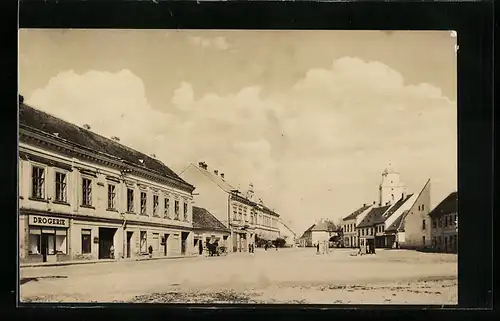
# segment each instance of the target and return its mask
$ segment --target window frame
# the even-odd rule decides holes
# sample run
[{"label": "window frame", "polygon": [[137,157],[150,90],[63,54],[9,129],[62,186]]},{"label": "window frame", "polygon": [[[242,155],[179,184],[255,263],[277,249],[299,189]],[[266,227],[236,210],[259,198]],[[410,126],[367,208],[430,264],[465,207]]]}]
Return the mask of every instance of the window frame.
[{"label": "window frame", "polygon": [[174,218],[175,220],[179,220],[180,218],[180,201],[177,199],[175,199],[174,202]]},{"label": "window frame", "polygon": [[170,198],[168,195],[164,197],[164,202],[163,217],[166,218],[170,218]]},{"label": "window frame", "polygon": [[[81,229],[81,233],[80,231],[81,237],[81,253],[84,254],[92,254],[92,229]],[[84,240],[88,235],[88,252],[84,250]],[[89,232],[88,234],[84,234],[84,231],[88,231]]]},{"label": "window frame", "polygon": [[[41,164],[35,163],[31,163],[31,185],[30,198],[37,200],[45,200],[46,198],[46,178],[48,169],[47,166]],[[42,176],[41,178],[37,177],[37,181],[41,179],[41,190],[40,195],[35,195],[35,176],[34,178],[35,169],[38,170],[42,170]]]},{"label": "window frame", "polygon": [[184,220],[187,221],[188,219],[189,205],[187,201],[188,200],[184,200],[183,205],[183,210]]},{"label": "window frame", "polygon": [[158,211],[159,205],[159,195],[157,194],[153,194],[153,216],[158,217],[159,217]]},{"label": "window frame", "polygon": [[133,214],[135,213],[135,189],[132,187],[127,187],[127,212]]},{"label": "window frame", "polygon": [[[117,185],[112,183],[108,183],[107,196],[107,209],[110,210],[116,210],[117,208]],[[110,203],[111,199],[114,202]],[[111,198],[110,196],[112,195],[113,197]]]},{"label": "window frame", "polygon": [[[68,177],[68,172],[66,172],[62,170],[57,169],[55,170],[54,181],[54,194],[55,202],[58,203],[62,203],[67,204],[68,202],[68,183],[67,185]],[[63,197],[62,199],[58,199],[58,186],[61,186],[59,185],[63,185],[63,191],[64,189]],[[57,177],[58,179],[58,175],[62,175],[65,177],[64,178],[63,182],[58,182]]]},{"label": "window frame", "polygon": [[[140,192],[140,215],[148,216],[147,209],[147,192],[142,190]],[[143,197],[144,195],[144,199]]]},{"label": "window frame", "polygon": [[[93,179],[92,179],[87,176],[82,176],[81,181],[81,194],[82,198],[81,203],[80,205],[84,207],[92,207],[92,197],[93,183]],[[85,180],[89,182],[88,188],[84,186]],[[86,192],[90,192],[89,193],[87,198],[85,194]]]}]

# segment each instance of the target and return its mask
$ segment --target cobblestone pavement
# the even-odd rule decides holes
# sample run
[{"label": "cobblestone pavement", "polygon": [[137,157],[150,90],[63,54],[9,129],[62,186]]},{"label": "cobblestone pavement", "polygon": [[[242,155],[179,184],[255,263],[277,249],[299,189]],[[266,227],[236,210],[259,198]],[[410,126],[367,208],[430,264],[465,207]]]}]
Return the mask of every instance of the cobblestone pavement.
[{"label": "cobblestone pavement", "polygon": [[105,263],[86,265],[26,268],[21,269],[21,302],[139,302],[162,303],[289,303],[418,304],[457,304],[457,256],[452,254],[437,254],[398,250],[379,250],[376,255],[350,256],[353,250],[345,249],[335,249],[326,255],[316,255],[313,248],[301,248],[264,251],[259,249],[255,254],[237,253],[222,257],[202,257],[190,259]]}]

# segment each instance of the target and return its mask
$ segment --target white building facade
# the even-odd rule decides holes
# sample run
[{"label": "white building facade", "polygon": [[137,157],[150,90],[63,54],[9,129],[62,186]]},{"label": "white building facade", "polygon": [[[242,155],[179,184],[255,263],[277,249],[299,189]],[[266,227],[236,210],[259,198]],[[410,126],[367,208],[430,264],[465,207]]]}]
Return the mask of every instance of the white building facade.
[{"label": "white building facade", "polygon": [[148,254],[149,248],[153,249],[153,256],[173,256],[193,254],[192,215],[193,186],[184,181],[160,161],[128,148],[116,142],[20,103],[19,156],[19,231],[20,263],[130,258]]}]

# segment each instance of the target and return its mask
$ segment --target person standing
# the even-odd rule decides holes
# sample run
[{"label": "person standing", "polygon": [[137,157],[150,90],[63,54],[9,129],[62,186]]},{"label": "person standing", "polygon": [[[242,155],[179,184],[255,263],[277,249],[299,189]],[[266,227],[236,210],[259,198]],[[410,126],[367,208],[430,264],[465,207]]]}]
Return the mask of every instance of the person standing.
[{"label": "person standing", "polygon": [[319,247],[320,249],[319,241],[316,246],[317,252],[318,255],[319,253]]},{"label": "person standing", "polygon": [[151,244],[148,249],[149,254],[149,258],[152,258],[153,249]]}]

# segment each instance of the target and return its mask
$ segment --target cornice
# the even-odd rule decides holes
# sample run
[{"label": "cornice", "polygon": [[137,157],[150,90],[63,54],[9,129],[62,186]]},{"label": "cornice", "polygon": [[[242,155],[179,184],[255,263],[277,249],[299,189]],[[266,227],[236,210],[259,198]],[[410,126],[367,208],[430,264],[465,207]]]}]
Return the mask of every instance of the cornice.
[{"label": "cornice", "polygon": [[120,170],[131,169],[130,175],[135,175],[191,193],[195,187],[187,183],[183,183],[174,179],[166,177],[148,169],[144,169],[123,160],[123,161],[111,155],[98,153],[90,149],[73,143],[61,138],[53,136],[26,126],[20,125],[19,130],[19,140],[28,143],[32,143],[36,146],[57,152],[67,156],[76,158]]}]

